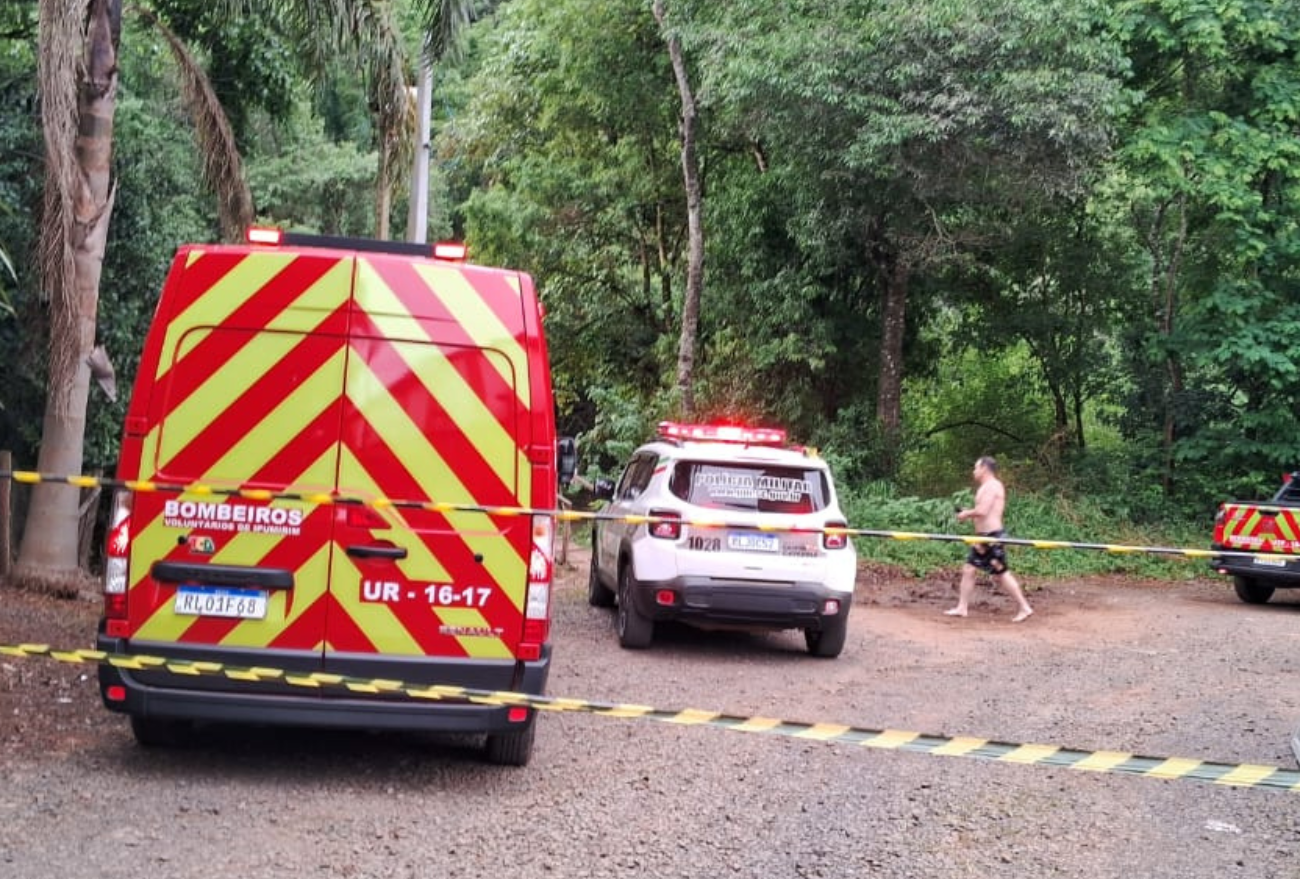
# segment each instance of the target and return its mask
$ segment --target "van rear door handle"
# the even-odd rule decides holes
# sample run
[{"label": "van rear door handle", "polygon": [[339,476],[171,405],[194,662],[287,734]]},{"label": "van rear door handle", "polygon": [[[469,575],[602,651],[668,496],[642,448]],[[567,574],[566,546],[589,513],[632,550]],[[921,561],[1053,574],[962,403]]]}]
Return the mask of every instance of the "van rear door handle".
[{"label": "van rear door handle", "polygon": [[400,559],[406,558],[408,553],[406,547],[379,545],[353,545],[345,547],[345,551],[348,556],[356,558],[369,558]]}]

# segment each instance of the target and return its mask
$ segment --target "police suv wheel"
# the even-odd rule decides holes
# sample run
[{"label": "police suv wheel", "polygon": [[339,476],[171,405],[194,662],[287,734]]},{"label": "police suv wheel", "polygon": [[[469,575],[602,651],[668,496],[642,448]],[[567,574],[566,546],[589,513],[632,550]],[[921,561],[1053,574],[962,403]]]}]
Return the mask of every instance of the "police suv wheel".
[{"label": "police suv wheel", "polygon": [[840,655],[845,644],[847,635],[847,612],[842,611],[835,616],[824,618],[821,629],[805,629],[804,634],[807,647],[810,654],[820,658],[834,658]]},{"label": "police suv wheel", "polygon": [[588,593],[589,606],[606,608],[615,606],[615,595],[610,589],[604,586],[599,579],[596,552],[593,550],[589,572]]},{"label": "police suv wheel", "polygon": [[1234,588],[1240,600],[1249,604],[1262,604],[1267,602],[1273,595],[1275,588],[1264,584],[1257,579],[1239,576],[1235,576],[1234,581]]},{"label": "police suv wheel", "polygon": [[630,564],[623,564],[619,569],[618,592],[617,631],[621,647],[629,649],[645,649],[652,642],[654,622],[639,613],[632,595],[635,585]]}]

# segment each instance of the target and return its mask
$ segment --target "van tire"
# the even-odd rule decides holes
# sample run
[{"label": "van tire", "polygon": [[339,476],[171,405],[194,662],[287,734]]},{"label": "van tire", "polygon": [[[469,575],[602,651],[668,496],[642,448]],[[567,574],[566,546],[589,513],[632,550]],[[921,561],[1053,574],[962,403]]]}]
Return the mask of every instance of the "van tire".
[{"label": "van tire", "polygon": [[132,715],[130,719],[132,732],[138,744],[143,747],[152,748],[173,747],[183,743],[189,725],[184,721]]},{"label": "van tire", "polygon": [[1235,592],[1241,601],[1250,604],[1264,604],[1271,598],[1275,590],[1273,586],[1266,585],[1257,579],[1239,576],[1233,578]]},{"label": "van tire", "polygon": [[654,622],[640,613],[637,609],[632,594],[635,584],[630,562],[620,565],[619,573],[618,590],[617,630],[620,646],[626,649],[644,649],[650,646],[653,636]]},{"label": "van tire", "polygon": [[816,629],[805,629],[804,633],[807,649],[812,656],[823,658],[834,658],[839,656],[846,642],[848,613],[843,611],[835,616],[823,618],[822,628]]},{"label": "van tire", "polygon": [[535,715],[523,729],[509,732],[491,733],[487,736],[485,754],[487,762],[496,765],[522,767],[528,764],[532,755],[535,733]]},{"label": "van tire", "polygon": [[615,594],[599,580],[596,552],[593,550],[589,573],[588,592],[588,602],[591,607],[607,608],[615,606],[616,602]]}]

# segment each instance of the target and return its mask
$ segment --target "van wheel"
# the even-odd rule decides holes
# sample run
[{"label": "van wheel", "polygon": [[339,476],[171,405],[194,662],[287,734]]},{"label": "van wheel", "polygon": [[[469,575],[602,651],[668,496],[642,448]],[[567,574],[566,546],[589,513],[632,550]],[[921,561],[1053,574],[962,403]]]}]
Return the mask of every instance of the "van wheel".
[{"label": "van wheel", "polygon": [[840,655],[846,642],[848,613],[844,611],[832,617],[823,618],[821,629],[804,629],[805,639],[808,651],[813,656],[821,658],[834,658]]},{"label": "van wheel", "polygon": [[1267,602],[1272,596],[1275,591],[1274,587],[1262,584],[1258,579],[1236,576],[1234,580],[1234,587],[1237,595],[1241,601],[1250,604],[1262,604]]},{"label": "van wheel", "polygon": [[528,764],[533,750],[535,731],[535,716],[527,722],[526,728],[517,731],[489,734],[486,741],[485,756],[488,762],[495,765],[514,766],[521,767]]},{"label": "van wheel", "polygon": [[144,747],[173,747],[183,743],[188,727],[187,722],[183,721],[133,715],[130,717],[132,732],[138,744]]},{"label": "van wheel", "polygon": [[589,572],[588,593],[588,604],[593,607],[608,608],[615,606],[615,594],[601,582],[598,575],[597,556],[594,549]]},{"label": "van wheel", "polygon": [[635,583],[630,564],[626,563],[620,566],[618,595],[617,630],[620,646],[629,649],[643,649],[648,647],[652,641],[654,624],[652,620],[642,615],[637,609],[632,595]]}]

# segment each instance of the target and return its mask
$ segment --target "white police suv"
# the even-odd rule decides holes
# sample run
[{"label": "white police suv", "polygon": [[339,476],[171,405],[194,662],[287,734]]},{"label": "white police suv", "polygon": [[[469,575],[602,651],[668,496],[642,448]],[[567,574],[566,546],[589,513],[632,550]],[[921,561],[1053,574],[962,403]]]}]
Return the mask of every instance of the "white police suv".
[{"label": "white police suv", "polygon": [[811,655],[837,657],[844,646],[856,575],[856,553],[847,534],[828,465],[812,451],[786,445],[785,431],[721,425],[692,425],[661,422],[656,440],[637,449],[617,482],[602,481],[596,495],[611,501],[594,530],[588,601],[595,606],[617,606],[617,633],[623,648],[648,648],[657,621],[676,620],[699,627],[756,630],[802,629]]}]

